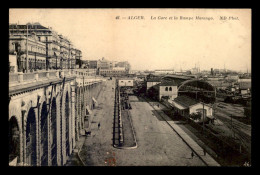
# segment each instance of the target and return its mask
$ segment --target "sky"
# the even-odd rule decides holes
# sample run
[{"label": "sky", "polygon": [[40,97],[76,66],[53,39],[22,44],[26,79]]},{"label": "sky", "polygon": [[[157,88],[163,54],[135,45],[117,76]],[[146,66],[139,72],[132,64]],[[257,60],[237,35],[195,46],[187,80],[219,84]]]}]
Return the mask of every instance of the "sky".
[{"label": "sky", "polygon": [[[251,71],[251,9],[9,9],[9,23],[14,23],[25,24],[29,22],[38,22],[46,27],[50,27],[57,32],[65,36],[72,42],[74,46],[82,51],[82,59],[87,60],[97,60],[103,57],[109,60],[118,61],[128,61],[131,65],[131,69],[136,70],[173,69],[177,71],[190,69],[196,66],[201,70],[220,69],[226,68],[227,69],[240,71]],[[129,16],[143,16],[145,19],[128,19]],[[196,20],[196,16],[204,17],[208,20]],[[226,17],[226,20],[221,20],[220,17]],[[119,15],[119,19],[115,18]],[[126,19],[121,18],[126,17]]]}]

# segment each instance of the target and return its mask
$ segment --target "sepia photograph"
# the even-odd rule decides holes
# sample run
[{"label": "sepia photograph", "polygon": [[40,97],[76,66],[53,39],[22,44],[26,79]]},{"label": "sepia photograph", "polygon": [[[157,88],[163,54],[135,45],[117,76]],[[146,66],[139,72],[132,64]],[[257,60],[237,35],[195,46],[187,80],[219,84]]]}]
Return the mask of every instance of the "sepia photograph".
[{"label": "sepia photograph", "polygon": [[252,167],[251,156],[251,63],[252,9],[215,8],[9,8],[9,24],[8,51],[9,55],[8,127],[9,167],[52,166],[97,166],[130,167],[134,166],[211,167]]}]

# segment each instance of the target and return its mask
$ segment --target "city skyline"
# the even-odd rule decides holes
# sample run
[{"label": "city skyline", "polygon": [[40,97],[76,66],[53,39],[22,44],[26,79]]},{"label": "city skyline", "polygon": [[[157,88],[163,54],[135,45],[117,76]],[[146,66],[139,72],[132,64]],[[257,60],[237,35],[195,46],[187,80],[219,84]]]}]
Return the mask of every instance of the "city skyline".
[{"label": "city skyline", "polygon": [[[126,60],[130,63],[133,70],[147,70],[162,69],[187,70],[199,65],[200,70],[221,69],[225,68],[227,69],[246,72],[251,72],[251,11],[231,9],[227,11],[219,9],[205,9],[201,11],[198,9],[164,9],[163,11],[159,9],[60,9],[10,9],[10,14],[9,23],[17,23],[22,24],[38,22],[44,26],[50,27],[59,33],[70,39],[75,46],[82,50],[83,60],[97,60],[103,57],[109,60],[120,61]],[[176,17],[184,14],[188,16],[205,14],[209,16],[213,16],[213,21],[189,21],[182,20],[176,21],[150,20],[154,13],[157,16],[169,16],[173,13]],[[239,16],[239,22],[231,21],[222,22],[216,19],[220,15]],[[144,16],[146,20],[116,20],[116,16],[130,16],[132,15]]]}]

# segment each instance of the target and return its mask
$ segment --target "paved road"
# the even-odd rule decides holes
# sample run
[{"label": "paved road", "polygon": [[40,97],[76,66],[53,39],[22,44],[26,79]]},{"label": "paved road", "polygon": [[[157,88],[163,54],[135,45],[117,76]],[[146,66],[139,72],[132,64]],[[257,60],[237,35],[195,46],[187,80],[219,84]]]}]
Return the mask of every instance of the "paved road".
[{"label": "paved road", "polygon": [[[191,150],[168,125],[153,114],[153,109],[147,102],[141,101],[135,96],[130,96],[130,99],[132,108],[131,112],[133,125],[136,133],[138,148],[128,150],[124,149],[117,149],[112,146],[113,130],[114,90],[112,92],[112,83],[114,86],[115,81],[107,81],[106,88],[101,93],[98,100],[99,102],[99,109],[92,112],[95,114],[94,121],[91,126],[92,130],[92,135],[87,138],[82,149],[81,155],[86,165],[99,166],[205,166],[203,162],[197,157],[191,158]],[[98,131],[97,124],[99,122],[101,123],[101,127]]]}]

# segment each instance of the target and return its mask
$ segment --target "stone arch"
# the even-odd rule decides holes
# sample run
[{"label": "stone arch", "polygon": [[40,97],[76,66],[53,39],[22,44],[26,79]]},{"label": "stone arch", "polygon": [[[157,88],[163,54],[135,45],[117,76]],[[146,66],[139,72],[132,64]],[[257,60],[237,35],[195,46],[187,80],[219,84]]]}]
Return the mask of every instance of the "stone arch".
[{"label": "stone arch", "polygon": [[78,108],[79,100],[78,101],[79,97],[79,89],[77,88],[75,88],[75,94],[76,100],[75,98],[76,106],[75,111],[76,109],[75,114],[76,114],[75,125],[75,134],[76,138],[75,138],[77,142],[79,135],[79,130],[78,126],[79,128],[78,122],[79,122],[77,118],[78,118],[78,110],[79,112]]},{"label": "stone arch", "polygon": [[9,130],[8,134],[9,142],[9,162],[17,158],[17,162],[20,162],[20,133],[21,131],[19,127],[18,121],[15,116],[12,116],[9,121]]},{"label": "stone arch", "polygon": [[50,136],[51,148],[51,165],[56,166],[57,164],[57,151],[58,153],[57,148],[57,108],[56,99],[54,96],[51,103],[51,107],[50,116],[51,117],[50,122],[51,123],[50,126],[51,130],[50,128],[50,134],[51,138]]},{"label": "stone arch", "polygon": [[40,141],[41,157],[41,166],[47,166],[48,164],[48,111],[46,102],[44,101],[41,108],[40,115],[41,122],[40,123],[41,132],[40,137],[41,137]]},{"label": "stone arch", "polygon": [[36,166],[37,164],[37,153],[36,149],[37,145],[37,139],[36,141],[37,135],[37,126],[36,115],[34,109],[35,108],[30,108],[30,109],[28,112],[26,123],[26,131],[25,136],[26,142],[26,148],[25,163],[29,165]]},{"label": "stone arch", "polygon": [[80,108],[80,112],[81,110],[80,114],[81,126],[82,130],[84,127],[84,123],[85,109],[85,105],[84,107],[85,103],[85,99],[83,98],[86,98],[86,93],[85,95],[86,90],[85,92],[84,87],[81,87],[81,96],[80,101],[81,99],[80,105],[81,103]]},{"label": "stone arch", "polygon": [[89,104],[91,111],[93,108],[93,99],[92,101],[93,93],[93,84],[90,84],[89,89]]},{"label": "stone arch", "polygon": [[69,155],[70,141],[70,116],[71,118],[70,113],[70,109],[69,94],[67,90],[65,100],[65,129],[66,127],[65,131],[66,149],[66,156],[68,156]]},{"label": "stone arch", "polygon": [[[64,164],[66,160],[66,115],[65,111],[66,105],[66,97],[68,93],[68,99],[70,98],[70,94],[69,96],[70,91],[69,84],[65,84],[64,87],[63,91],[60,93],[62,93],[60,99],[60,140],[61,160],[61,165],[65,165]],[[69,107],[68,108],[69,110]]]},{"label": "stone arch", "polygon": [[61,165],[63,165],[63,149],[64,151],[63,146],[63,108],[64,110],[63,105],[64,97],[62,97],[65,95],[63,95],[61,96],[60,97],[60,151],[61,155],[60,153],[61,159]]},{"label": "stone arch", "polygon": [[21,107],[20,109],[16,103],[15,103],[11,105],[9,105],[9,121],[13,116],[17,121],[19,129],[19,131],[22,131],[21,118]]},{"label": "stone arch", "polygon": [[87,85],[86,88],[86,95],[85,96],[86,100],[86,104],[88,107],[90,102],[89,99],[89,94],[90,96],[89,89],[89,85]]},{"label": "stone arch", "polygon": [[86,85],[85,97],[85,101],[86,101],[85,105],[89,105],[89,85]]},{"label": "stone arch", "polygon": [[81,108],[81,103],[82,91],[80,86],[78,89],[77,87],[78,91],[77,106],[77,115],[78,129],[78,130],[80,134],[81,124],[81,111],[82,113]]}]

